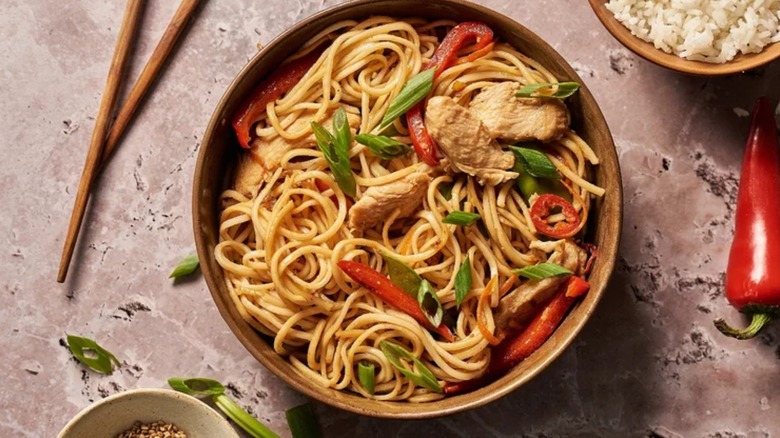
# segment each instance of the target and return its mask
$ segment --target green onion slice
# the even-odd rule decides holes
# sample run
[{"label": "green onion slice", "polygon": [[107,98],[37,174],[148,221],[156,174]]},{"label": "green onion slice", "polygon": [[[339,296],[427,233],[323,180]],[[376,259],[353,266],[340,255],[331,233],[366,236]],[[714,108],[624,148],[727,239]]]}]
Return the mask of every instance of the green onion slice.
[{"label": "green onion slice", "polygon": [[364,145],[376,156],[383,159],[390,159],[406,155],[411,149],[405,144],[386,136],[369,134],[360,134],[355,137],[357,142]]},{"label": "green onion slice", "polygon": [[182,277],[187,276],[195,272],[199,265],[199,260],[197,254],[193,254],[187,256],[180,260],[178,264],[174,269],[169,276],[169,278],[177,279]]},{"label": "green onion slice", "polygon": [[511,271],[518,275],[529,279],[536,280],[565,275],[570,275],[573,273],[562,266],[555,263],[548,262],[530,266],[529,266]]},{"label": "green onion slice", "polygon": [[316,438],[321,436],[320,427],[311,404],[307,403],[292,408],[286,411],[285,415],[293,438]]},{"label": "green onion slice", "polygon": [[[543,83],[529,84],[522,87],[516,94],[517,97],[553,98],[560,99],[564,99],[571,96],[580,88],[580,84],[576,82],[560,82],[558,83]],[[557,90],[552,92],[553,88],[557,86]]]},{"label": "green onion slice", "polygon": [[223,394],[214,395],[212,399],[215,405],[228,417],[237,424],[253,438],[279,438],[279,436],[253,417],[229,397]]},{"label": "green onion slice", "polygon": [[396,258],[383,252],[380,253],[388,268],[388,275],[391,281],[397,286],[403,290],[409,295],[416,298],[417,297],[421,282],[423,281],[422,277],[418,274],[410,267]]},{"label": "green onion slice", "polygon": [[442,183],[438,186],[438,190],[441,195],[447,200],[451,200],[452,196],[452,193],[454,185],[453,183]]},{"label": "green onion slice", "polygon": [[311,126],[313,130],[318,148],[320,149],[329,165],[336,181],[340,188],[349,196],[354,198],[356,194],[356,184],[354,176],[350,167],[349,155],[349,151],[351,140],[351,134],[347,119],[346,114],[343,108],[339,108],[334,115],[334,128],[335,136],[329,132],[317,122],[312,121]]},{"label": "green onion slice", "polygon": [[[380,348],[387,359],[400,373],[408,378],[417,385],[438,393],[442,393],[442,389],[439,383],[433,374],[421,361],[405,348],[395,343],[386,341],[380,343]],[[412,369],[407,368],[402,359],[408,363],[411,362]]]},{"label": "green onion slice", "polygon": [[369,394],[373,395],[375,391],[375,366],[373,363],[366,361],[362,361],[358,363],[358,375],[359,381],[361,385]]},{"label": "green onion slice", "polygon": [[526,172],[533,177],[549,179],[555,180],[559,180],[561,177],[557,170],[549,158],[542,152],[538,150],[525,147],[513,146],[509,146],[510,150],[514,153],[516,159],[523,167]]},{"label": "green onion slice", "polygon": [[429,69],[419,73],[411,78],[403,87],[397,97],[391,101],[379,127],[380,131],[390,124],[396,119],[407,112],[408,110],[421,101],[429,94],[433,87],[435,69]]},{"label": "green onion slice", "polygon": [[472,283],[471,265],[469,256],[466,256],[457,273],[455,279],[455,288],[456,306],[459,307],[471,289]]},{"label": "green onion slice", "polygon": [[470,226],[477,222],[476,221],[480,219],[480,215],[475,213],[466,212],[460,211],[453,211],[448,214],[442,221],[443,223],[448,224],[452,224],[462,226]]},{"label": "green onion slice", "polygon": [[218,381],[206,378],[190,378],[174,377],[168,379],[168,383],[171,388],[177,391],[194,396],[214,396],[222,394],[225,392],[225,387]]},{"label": "green onion slice", "polygon": [[112,364],[121,367],[119,360],[111,353],[103,348],[94,341],[90,339],[71,335],[67,335],[67,343],[70,350],[77,360],[94,371],[105,374],[111,375],[113,371]]},{"label": "green onion slice", "polygon": [[435,327],[437,327],[441,324],[443,316],[443,307],[438,297],[431,284],[426,279],[421,281],[417,295],[418,304],[423,313],[430,323]]}]

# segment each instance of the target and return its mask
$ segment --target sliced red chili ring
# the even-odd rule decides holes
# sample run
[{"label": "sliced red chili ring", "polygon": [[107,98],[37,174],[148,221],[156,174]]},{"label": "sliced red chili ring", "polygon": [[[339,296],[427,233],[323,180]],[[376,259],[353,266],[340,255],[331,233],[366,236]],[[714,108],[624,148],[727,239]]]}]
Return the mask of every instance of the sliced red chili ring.
[{"label": "sliced red chili ring", "polygon": [[[554,238],[564,238],[571,237],[579,231],[580,218],[577,212],[574,208],[571,203],[557,195],[549,194],[543,194],[535,201],[530,210],[531,219],[538,232],[547,236]],[[548,218],[555,214],[562,214],[564,219],[553,224],[548,223]]]}]

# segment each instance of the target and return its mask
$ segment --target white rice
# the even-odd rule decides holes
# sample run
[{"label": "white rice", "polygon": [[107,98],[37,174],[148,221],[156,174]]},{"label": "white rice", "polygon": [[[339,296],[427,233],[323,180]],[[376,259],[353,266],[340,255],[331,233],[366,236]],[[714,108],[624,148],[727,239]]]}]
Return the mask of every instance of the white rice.
[{"label": "white rice", "polygon": [[653,44],[656,48],[687,59],[715,63],[723,63],[732,60],[737,54],[757,53],[769,44],[780,41],[780,0],[609,0],[606,6],[622,24],[638,37]]}]

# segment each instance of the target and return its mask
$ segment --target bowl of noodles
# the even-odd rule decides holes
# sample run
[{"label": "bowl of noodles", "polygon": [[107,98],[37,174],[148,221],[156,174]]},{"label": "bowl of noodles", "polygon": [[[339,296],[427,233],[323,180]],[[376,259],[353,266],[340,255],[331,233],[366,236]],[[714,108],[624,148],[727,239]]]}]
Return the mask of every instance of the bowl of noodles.
[{"label": "bowl of noodles", "polygon": [[298,391],[335,407],[365,415],[394,418],[427,418],[463,411],[502,397],[536,376],[568,346],[593,313],[614,268],[622,220],[622,194],[617,156],[607,124],[592,95],[566,61],[541,39],[516,22],[487,8],[461,1],[378,0],[347,3],[319,13],[293,26],[258,53],[233,81],[215,110],[199,153],[193,191],[195,237],[203,273],[219,311],[239,340],[259,362]]}]

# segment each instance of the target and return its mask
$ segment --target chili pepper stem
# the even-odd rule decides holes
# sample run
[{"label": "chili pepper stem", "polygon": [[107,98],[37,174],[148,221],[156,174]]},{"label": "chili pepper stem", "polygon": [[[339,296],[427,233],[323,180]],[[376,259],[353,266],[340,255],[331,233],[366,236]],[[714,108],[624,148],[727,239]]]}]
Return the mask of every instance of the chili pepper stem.
[{"label": "chili pepper stem", "polygon": [[752,320],[749,326],[742,330],[736,329],[730,326],[721,318],[714,321],[715,327],[724,335],[738,339],[743,340],[752,338],[758,334],[773,318],[772,316],[766,313],[752,313]]}]

